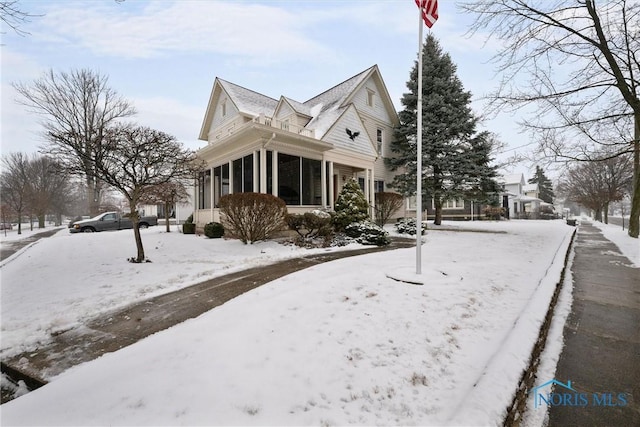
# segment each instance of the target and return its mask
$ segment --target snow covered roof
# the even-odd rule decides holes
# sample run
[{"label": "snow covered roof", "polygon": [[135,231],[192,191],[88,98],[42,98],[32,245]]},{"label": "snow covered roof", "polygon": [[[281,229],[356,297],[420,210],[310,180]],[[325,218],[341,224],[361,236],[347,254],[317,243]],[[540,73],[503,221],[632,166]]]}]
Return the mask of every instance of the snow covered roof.
[{"label": "snow covered roof", "polygon": [[526,192],[538,191],[538,184],[536,183],[532,183],[534,184],[525,184],[523,187],[523,191]]},{"label": "snow covered roof", "polygon": [[302,103],[287,97],[283,96],[283,100],[284,99],[289,103],[296,113],[302,114],[307,116],[312,117],[311,111],[310,107]]},{"label": "snow covered roof", "polygon": [[240,112],[243,113],[254,116],[258,116],[261,114],[268,116],[272,116],[278,103],[277,100],[243,87],[221,79],[218,79],[219,83],[227,93]]},{"label": "snow covered roof", "polygon": [[513,184],[518,184],[523,182],[524,178],[522,173],[518,174],[510,174],[504,175],[501,177],[501,181],[506,185]]}]

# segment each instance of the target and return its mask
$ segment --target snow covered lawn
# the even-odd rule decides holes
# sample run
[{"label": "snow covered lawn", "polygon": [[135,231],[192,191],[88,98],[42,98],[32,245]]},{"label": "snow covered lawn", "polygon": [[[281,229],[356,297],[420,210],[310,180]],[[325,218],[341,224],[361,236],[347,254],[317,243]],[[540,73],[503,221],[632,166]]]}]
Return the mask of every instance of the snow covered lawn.
[{"label": "snow covered lawn", "polygon": [[[422,269],[432,280],[420,287],[390,280],[386,274],[415,265],[415,249],[404,249],[349,258],[318,265],[271,282],[200,316],[117,352],[76,367],[52,379],[51,384],[2,406],[2,425],[342,425],[346,424],[387,425],[485,425],[499,423],[528,357],[561,270],[573,228],[560,221],[507,221],[452,224],[458,229],[471,228],[500,233],[429,230],[423,250]],[[44,339],[53,329],[78,323],[82,318],[113,306],[194,283],[211,275],[309,251],[267,243],[244,247],[233,241],[213,241],[150,229],[143,237],[152,264],[130,265],[123,261],[134,250],[132,236],[124,249],[116,244],[119,232],[71,236],[61,233],[40,243],[2,267],[2,349],[13,352],[22,340]]]}]

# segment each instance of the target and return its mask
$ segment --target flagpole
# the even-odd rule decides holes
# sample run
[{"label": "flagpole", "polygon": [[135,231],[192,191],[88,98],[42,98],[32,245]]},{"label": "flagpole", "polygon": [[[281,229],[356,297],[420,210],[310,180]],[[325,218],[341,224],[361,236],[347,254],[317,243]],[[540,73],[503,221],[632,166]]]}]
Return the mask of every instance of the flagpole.
[{"label": "flagpole", "polygon": [[417,126],[417,149],[416,198],[416,274],[421,275],[421,261],[422,231],[422,110],[423,106],[422,93],[422,74],[423,69],[422,65],[423,57],[422,41],[423,35],[423,22],[422,9],[418,7],[419,25],[419,40],[418,71],[417,118],[416,116]]}]

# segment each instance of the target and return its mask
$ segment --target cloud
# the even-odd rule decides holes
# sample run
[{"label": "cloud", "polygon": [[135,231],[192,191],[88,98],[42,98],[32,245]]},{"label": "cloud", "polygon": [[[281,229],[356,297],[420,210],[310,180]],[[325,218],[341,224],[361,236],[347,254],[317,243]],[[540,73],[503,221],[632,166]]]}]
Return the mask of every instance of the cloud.
[{"label": "cloud", "polygon": [[43,19],[41,32],[47,39],[79,45],[99,55],[129,58],[151,58],[191,52],[208,52],[243,57],[259,58],[267,63],[277,60],[297,60],[332,56],[331,49],[305,35],[305,19],[283,8],[257,4],[217,1],[192,1],[184,0],[173,2],[152,2],[141,10],[134,1],[117,4],[112,2],[64,3],[48,11]]}]

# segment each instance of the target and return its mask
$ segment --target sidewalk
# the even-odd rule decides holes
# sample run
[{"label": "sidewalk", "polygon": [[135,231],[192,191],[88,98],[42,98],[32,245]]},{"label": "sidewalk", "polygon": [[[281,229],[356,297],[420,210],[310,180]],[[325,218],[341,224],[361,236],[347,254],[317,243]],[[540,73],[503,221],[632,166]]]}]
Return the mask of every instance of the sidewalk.
[{"label": "sidewalk", "polygon": [[[605,238],[599,229],[588,223],[582,223],[579,227],[574,248],[575,254],[572,267],[574,284],[572,309],[564,329],[564,347],[558,363],[555,378],[561,382],[571,381],[571,386],[582,398],[577,402],[551,405],[549,412],[549,426],[640,426],[640,268],[634,268],[613,243]],[[561,387],[556,387],[554,393],[566,393]]]}]

